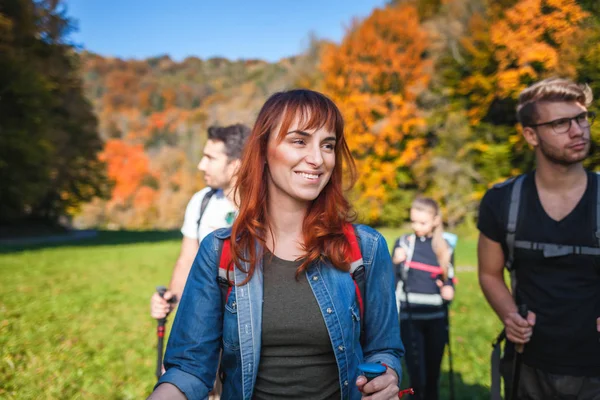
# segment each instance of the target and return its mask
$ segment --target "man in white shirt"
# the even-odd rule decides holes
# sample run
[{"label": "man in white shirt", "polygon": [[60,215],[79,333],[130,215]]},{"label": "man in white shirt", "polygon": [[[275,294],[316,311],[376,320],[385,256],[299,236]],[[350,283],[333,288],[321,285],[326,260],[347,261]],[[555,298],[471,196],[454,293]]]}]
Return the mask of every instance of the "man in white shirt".
[{"label": "man in white shirt", "polygon": [[193,195],[186,208],[184,222],[181,230],[183,237],[180,253],[175,265],[169,287],[162,298],[155,292],[151,299],[151,316],[156,319],[164,318],[174,308],[175,304],[169,304],[168,300],[174,297],[180,299],[192,264],[203,238],[211,232],[219,228],[231,226],[237,212],[233,197],[233,188],[235,184],[235,175],[239,166],[243,148],[250,133],[250,129],[241,123],[232,126],[222,127],[213,126],[208,129],[208,139],[203,151],[203,156],[197,168],[204,173],[204,177],[207,187]]}]

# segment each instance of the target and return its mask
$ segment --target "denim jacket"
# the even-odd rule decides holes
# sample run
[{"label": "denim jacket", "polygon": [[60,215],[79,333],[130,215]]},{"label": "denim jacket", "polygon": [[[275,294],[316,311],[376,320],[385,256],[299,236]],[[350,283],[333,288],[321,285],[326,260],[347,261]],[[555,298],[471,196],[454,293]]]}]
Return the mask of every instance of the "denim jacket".
[{"label": "denim jacket", "polygon": [[[190,399],[205,399],[212,388],[219,362],[219,352],[222,347],[221,372],[223,379],[223,399],[251,399],[260,361],[261,343],[263,286],[262,259],[256,267],[254,275],[245,285],[234,286],[223,311],[220,288],[217,280],[219,242],[230,236],[231,228],[214,231],[203,240],[190,272],[168,342],[164,363],[166,370],[157,384],[172,383]],[[376,230],[363,225],[356,225],[366,270],[365,317],[365,347],[360,344],[360,314],[356,298],[354,283],[349,273],[338,270],[326,262],[319,262],[305,272],[321,311],[328,331],[338,367],[341,399],[360,399],[361,395],[354,383],[358,375],[357,365],[363,362],[382,362],[395,370],[401,378],[401,358],[405,353],[400,337],[400,329],[394,291],[395,279],[391,260],[385,240]],[[238,285],[246,278],[246,274],[236,268],[233,273],[234,281]]]}]

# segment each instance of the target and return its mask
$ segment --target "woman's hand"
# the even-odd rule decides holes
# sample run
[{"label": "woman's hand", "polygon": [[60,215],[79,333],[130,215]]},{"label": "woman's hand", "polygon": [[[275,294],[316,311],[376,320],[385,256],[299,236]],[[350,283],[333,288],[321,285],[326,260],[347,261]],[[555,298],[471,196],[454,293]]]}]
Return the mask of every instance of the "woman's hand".
[{"label": "woman's hand", "polygon": [[453,300],[454,296],[454,287],[450,285],[444,285],[442,281],[437,279],[436,283],[437,285],[440,289],[440,294],[443,300],[447,301],[449,302]]},{"label": "woman's hand", "polygon": [[397,247],[394,251],[393,255],[392,260],[394,264],[399,264],[405,261],[407,256],[405,250],[401,247]]},{"label": "woman's hand", "polygon": [[399,386],[398,385],[398,376],[394,370],[390,368],[387,368],[385,373],[367,383],[367,378],[361,375],[357,379],[356,384],[359,390],[363,393],[362,399],[369,400],[387,400],[398,399]]}]

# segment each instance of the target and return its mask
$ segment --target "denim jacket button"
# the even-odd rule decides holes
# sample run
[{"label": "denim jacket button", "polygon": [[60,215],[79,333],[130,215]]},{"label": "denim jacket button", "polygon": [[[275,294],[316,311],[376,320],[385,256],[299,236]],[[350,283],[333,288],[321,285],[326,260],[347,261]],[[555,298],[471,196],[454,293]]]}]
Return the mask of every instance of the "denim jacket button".
[{"label": "denim jacket button", "polygon": [[319,279],[318,276],[313,276],[312,280],[313,278],[313,281],[317,281]]},{"label": "denim jacket button", "polygon": [[348,381],[346,381],[348,380],[344,381],[344,386],[348,386]]},{"label": "denim jacket button", "polygon": [[337,348],[341,351],[344,351],[345,349],[345,347],[344,346],[340,346]]},{"label": "denim jacket button", "polygon": [[326,310],[328,314],[331,314],[333,312],[332,308],[327,308],[327,310]]}]

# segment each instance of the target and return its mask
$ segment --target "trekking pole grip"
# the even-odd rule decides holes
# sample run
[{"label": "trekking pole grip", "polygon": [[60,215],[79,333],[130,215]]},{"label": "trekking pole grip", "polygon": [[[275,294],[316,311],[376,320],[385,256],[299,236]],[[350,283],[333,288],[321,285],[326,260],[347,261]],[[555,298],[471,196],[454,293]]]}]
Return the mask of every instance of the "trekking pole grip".
[{"label": "trekking pole grip", "polygon": [[[165,331],[165,327],[167,318],[165,317],[157,320],[157,337],[158,341],[157,348],[157,364],[155,374],[158,380],[162,374],[163,354],[164,339]],[[157,286],[156,289],[157,292],[162,299],[167,290],[168,289],[164,286]],[[173,299],[169,300],[170,303]]]},{"label": "trekking pole grip", "polygon": [[[160,297],[163,298],[165,294],[168,289],[164,286],[161,285],[156,287],[156,290]],[[173,295],[171,299],[170,299],[166,301],[170,304],[173,304],[177,302],[177,296],[175,295]]]},{"label": "trekking pole grip", "polygon": [[[522,304],[518,306],[518,312],[519,314],[522,318],[527,319],[528,313],[528,308],[526,304]],[[524,344],[517,344],[519,345],[515,345],[515,349],[518,353],[522,353],[524,349]]]}]

